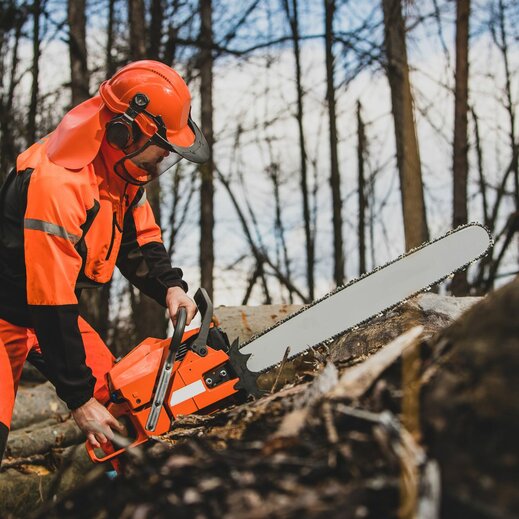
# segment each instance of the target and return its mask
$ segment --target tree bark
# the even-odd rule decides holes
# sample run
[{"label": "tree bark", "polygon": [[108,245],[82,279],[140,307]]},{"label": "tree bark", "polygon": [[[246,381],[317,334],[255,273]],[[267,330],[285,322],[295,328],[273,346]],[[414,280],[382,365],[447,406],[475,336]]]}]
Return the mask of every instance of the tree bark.
[{"label": "tree bark", "polygon": [[210,150],[210,157],[209,161],[200,166],[201,181],[200,194],[200,258],[201,286],[205,288],[211,298],[213,297],[214,243],[213,237],[214,225],[214,183],[213,144],[214,140],[213,131],[213,58],[212,51],[213,39],[212,16],[212,0],[200,0],[201,29],[200,34],[200,48],[199,65],[200,69],[201,115],[202,130],[207,140]]},{"label": "tree bark", "polygon": [[161,43],[163,32],[164,6],[164,0],[152,0],[150,8],[151,12],[151,19],[149,31],[149,39],[148,56],[150,59],[159,60],[161,53]]},{"label": "tree bark", "polygon": [[39,84],[39,68],[40,46],[40,26],[41,4],[41,0],[34,0],[32,7],[33,26],[32,43],[33,54],[32,61],[32,82],[30,102],[28,117],[27,132],[27,140],[29,144],[35,143],[37,134],[36,125],[36,121],[38,106]]},{"label": "tree bark", "polygon": [[335,89],[334,80],[334,66],[333,43],[334,39],[333,24],[335,9],[335,0],[324,0],[325,6],[325,41],[326,63],[327,87],[327,98],[329,125],[330,157],[330,182],[332,197],[333,231],[334,241],[334,277],[336,285],[343,285],[345,277],[345,264],[342,230],[342,212],[341,179],[338,161],[337,138]]},{"label": "tree bark", "polygon": [[146,35],[145,12],[144,0],[128,0],[129,38],[130,58],[133,60],[145,59],[146,55]]},{"label": "tree bark", "polygon": [[[15,136],[12,126],[14,93],[17,82],[17,75],[19,59],[19,48],[22,32],[22,27],[26,20],[26,10],[21,10],[12,12],[15,22],[14,40],[10,68],[9,85],[1,84],[6,91],[6,95],[2,95],[2,100],[0,118],[0,132],[1,136],[0,147],[0,182],[2,182],[9,171],[15,164],[17,152],[17,147],[15,143]],[[2,75],[2,84],[5,79]]]},{"label": "tree bark", "polygon": [[[470,0],[458,0],[457,5],[456,34],[456,59],[455,92],[454,128],[453,151],[453,228],[466,223],[468,219],[467,196],[468,161],[468,137],[467,132],[468,110],[468,84],[469,64],[468,60],[469,40],[469,30]],[[452,293],[459,296],[467,294],[469,289],[466,270],[455,274],[451,286]]]},{"label": "tree bark", "polygon": [[519,364],[519,279],[516,280],[485,298],[439,336],[430,346],[436,357],[422,377],[426,382],[421,392],[423,410],[421,414],[424,437],[430,452],[439,462],[442,476],[442,517],[472,517],[476,518],[515,517],[519,508],[519,497],[517,493],[517,472],[519,464],[517,453],[517,439],[519,435],[519,387],[515,382]]},{"label": "tree bark", "polygon": [[413,111],[413,102],[409,77],[409,71],[405,38],[406,36],[401,0],[381,0],[384,14],[385,46],[387,61],[387,75],[390,86],[394,121],[397,156],[397,163],[399,171],[406,249],[410,249],[419,245],[428,240],[428,232],[419,150]]},{"label": "tree bark", "polygon": [[87,63],[86,24],[86,0],[68,0],[67,6],[68,10],[69,38],[69,52],[71,72],[71,99],[73,107],[89,98],[89,73]]},{"label": "tree bark", "polygon": [[105,59],[106,77],[108,78],[112,77],[116,70],[116,68],[112,53],[113,53],[114,35],[115,9],[115,5],[117,0],[109,0],[108,9],[107,34],[107,40],[105,54]]}]

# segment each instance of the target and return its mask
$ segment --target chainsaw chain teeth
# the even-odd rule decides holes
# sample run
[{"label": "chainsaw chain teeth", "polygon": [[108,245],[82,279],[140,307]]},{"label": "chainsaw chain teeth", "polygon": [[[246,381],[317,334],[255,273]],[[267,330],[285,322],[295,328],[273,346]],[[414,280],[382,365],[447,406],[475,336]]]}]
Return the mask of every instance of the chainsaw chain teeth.
[{"label": "chainsaw chain teeth", "polygon": [[[282,325],[291,319],[339,292],[348,288],[354,284],[365,279],[371,275],[408,256],[459,231],[472,226],[477,226],[483,228],[488,234],[490,242],[488,247],[482,254],[470,261],[440,278],[434,282],[410,295],[404,299],[386,308],[383,312],[374,314],[360,322],[330,337],[324,341],[317,343],[294,355],[288,358],[293,359],[306,353],[310,350],[321,345],[329,345],[336,339],[348,331],[356,329],[376,317],[382,317],[385,313],[390,311],[405,303],[410,299],[420,294],[431,290],[432,287],[448,278],[452,278],[454,274],[467,268],[471,265],[487,255],[494,244],[494,240],[488,228],[488,227],[477,222],[470,222],[456,228],[433,240],[429,241],[402,254],[396,258],[356,278],[352,278],[349,282],[336,288],[320,298],[305,306],[257,334],[242,344],[239,348],[243,348],[265,334],[277,327]],[[257,372],[258,374],[266,372],[282,363],[278,362],[269,367]]]}]

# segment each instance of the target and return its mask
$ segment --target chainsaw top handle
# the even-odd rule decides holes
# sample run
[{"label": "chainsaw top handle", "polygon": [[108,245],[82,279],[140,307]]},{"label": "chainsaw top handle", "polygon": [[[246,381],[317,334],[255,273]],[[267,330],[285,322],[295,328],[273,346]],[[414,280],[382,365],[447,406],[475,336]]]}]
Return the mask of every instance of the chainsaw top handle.
[{"label": "chainsaw top handle", "polygon": [[157,376],[158,380],[155,393],[146,425],[146,430],[153,432],[155,430],[160,413],[169,384],[176,355],[182,340],[186,323],[187,313],[185,307],[180,307],[177,313],[176,324],[172,338],[168,349],[168,353],[165,361]]}]

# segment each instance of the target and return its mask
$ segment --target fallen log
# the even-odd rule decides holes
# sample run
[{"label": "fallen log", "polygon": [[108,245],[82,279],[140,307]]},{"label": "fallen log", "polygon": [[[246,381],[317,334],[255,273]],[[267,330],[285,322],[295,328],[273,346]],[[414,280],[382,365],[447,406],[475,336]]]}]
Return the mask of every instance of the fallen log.
[{"label": "fallen log", "polygon": [[83,434],[70,416],[62,422],[57,422],[53,419],[45,420],[24,428],[11,431],[5,454],[5,458],[20,458],[48,452],[53,448],[60,447],[65,447],[80,443],[84,438]]},{"label": "fallen log", "polygon": [[32,386],[20,386],[17,395],[11,425],[11,430],[16,430],[50,418],[54,418],[60,420],[71,413],[66,406],[57,396],[54,387],[48,382]]}]

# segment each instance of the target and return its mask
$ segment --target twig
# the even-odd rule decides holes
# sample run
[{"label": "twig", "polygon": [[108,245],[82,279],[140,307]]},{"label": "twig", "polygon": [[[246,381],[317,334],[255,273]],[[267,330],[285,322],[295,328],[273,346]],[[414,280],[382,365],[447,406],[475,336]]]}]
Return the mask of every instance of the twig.
[{"label": "twig", "polygon": [[273,394],[277,389],[278,382],[281,374],[288,358],[288,356],[290,352],[290,346],[288,346],[285,352],[282,360],[275,380],[271,390],[271,394]]}]

